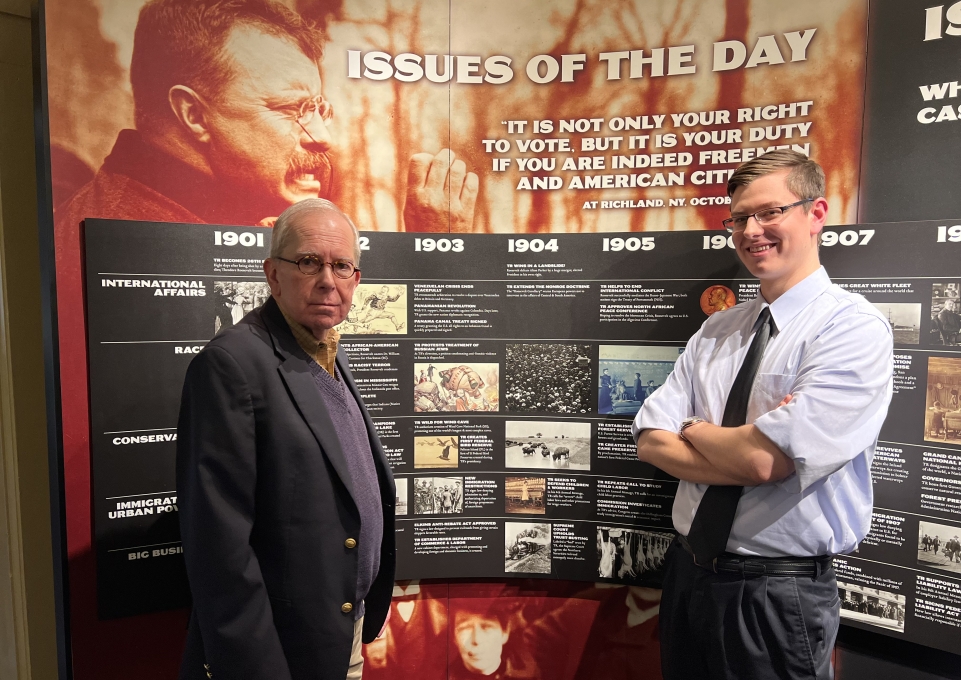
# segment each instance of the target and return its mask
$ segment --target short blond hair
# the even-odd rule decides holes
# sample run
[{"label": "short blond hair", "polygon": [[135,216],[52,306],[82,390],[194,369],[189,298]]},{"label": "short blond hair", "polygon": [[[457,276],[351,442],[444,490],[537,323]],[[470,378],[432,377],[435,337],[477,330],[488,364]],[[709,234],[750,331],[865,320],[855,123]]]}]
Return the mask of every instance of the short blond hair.
[{"label": "short blond hair", "polygon": [[[819,164],[802,153],[787,148],[768,152],[739,166],[730,177],[727,184],[727,193],[730,198],[738,187],[746,186],[764,176],[786,169],[791,169],[786,179],[786,187],[800,199],[814,199],[824,197],[825,189],[825,176],[823,170]],[[805,211],[810,210],[810,203],[804,206]]]}]

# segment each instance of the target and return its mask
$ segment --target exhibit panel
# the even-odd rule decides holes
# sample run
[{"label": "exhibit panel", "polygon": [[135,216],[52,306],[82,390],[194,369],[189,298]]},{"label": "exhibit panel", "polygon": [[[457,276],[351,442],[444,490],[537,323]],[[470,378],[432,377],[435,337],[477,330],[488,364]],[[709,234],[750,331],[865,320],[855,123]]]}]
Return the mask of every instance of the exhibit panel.
[{"label": "exhibit panel", "polygon": [[[383,441],[397,484],[398,578],[548,578],[656,586],[672,530],[670,515],[676,481],[637,459],[628,426],[642,403],[665,381],[688,339],[707,317],[757,295],[757,284],[740,266],[725,235],[707,232],[516,237],[511,235],[427,236],[373,233],[363,235],[363,269],[372,274],[357,288],[350,314],[339,328],[358,386]],[[173,469],[179,389],[187,364],[213,334],[238,322],[270,295],[258,272],[270,242],[269,229],[89,220],[85,224],[99,608],[107,619],[186,604]],[[871,532],[856,552],[836,561],[844,622],[950,651],[959,642],[951,618],[961,576],[961,472],[961,358],[961,287],[954,264],[961,245],[961,226],[930,222],[836,227],[822,235],[822,260],[841,288],[862,294],[889,320],[896,341],[894,395],[874,459],[875,512]]]}]

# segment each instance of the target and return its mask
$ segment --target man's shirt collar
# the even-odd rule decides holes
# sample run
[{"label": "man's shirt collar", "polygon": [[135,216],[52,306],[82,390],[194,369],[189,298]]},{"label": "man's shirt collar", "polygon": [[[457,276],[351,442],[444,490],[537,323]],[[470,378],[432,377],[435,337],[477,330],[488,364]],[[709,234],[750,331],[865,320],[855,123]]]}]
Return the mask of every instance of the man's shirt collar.
[{"label": "man's shirt collar", "polygon": [[[817,270],[785,292],[770,305],[771,313],[777,329],[783,329],[807,306],[830,286],[831,281],[825,269],[822,265]],[[754,301],[755,307],[753,315],[755,319],[767,303],[759,292]]]},{"label": "man's shirt collar", "polygon": [[323,368],[332,376],[336,378],[335,364],[340,334],[335,328],[328,330],[326,341],[319,341],[308,328],[293,319],[278,305],[282,315],[288,324],[295,339],[304,352]]}]

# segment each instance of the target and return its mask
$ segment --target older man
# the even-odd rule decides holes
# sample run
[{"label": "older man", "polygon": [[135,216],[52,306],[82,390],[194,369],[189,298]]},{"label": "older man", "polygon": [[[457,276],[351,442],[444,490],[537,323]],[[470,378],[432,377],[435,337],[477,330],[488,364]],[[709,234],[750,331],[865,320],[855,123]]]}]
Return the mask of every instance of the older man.
[{"label": "older man", "polygon": [[[328,155],[333,141],[327,126],[334,110],[323,96],[319,64],[322,57],[323,35],[298,15],[273,0],[152,0],[141,9],[136,29],[130,70],[137,130],[123,130],[97,175],[58,211],[58,221],[65,230],[87,217],[196,223],[253,224],[269,222],[296,201],[314,197],[330,197],[336,171]],[[436,155],[416,154],[411,158],[404,215],[407,231],[470,231],[478,185],[477,177],[446,148]]]},{"label": "older man", "polygon": [[325,199],[309,199],[286,209],[277,220],[269,258],[263,263],[272,297],[234,326],[218,334],[191,363],[185,380],[178,431],[177,479],[184,554],[194,605],[180,678],[243,678],[253,680],[306,680],[360,677],[360,642],[372,640],[383,625],[389,608],[394,571],[394,487],[390,469],[352,377],[334,327],[345,318],[360,277],[357,231],[347,216]]},{"label": "older man", "polygon": [[731,218],[724,221],[742,263],[761,283],[758,297],[711,316],[689,342],[666,383],[647,398],[633,425],[639,457],[681,479],[673,508],[673,522],[680,536],[668,551],[660,613],[662,664],[664,679],[699,678],[714,680],[832,678],[831,654],[839,622],[839,598],[831,557],[852,552],[867,533],[871,524],[873,492],[870,469],[876,443],[892,395],[893,337],[889,324],[871,303],[833,284],[818,260],[819,237],[827,217],[824,174],[819,165],[802,154],[783,149],[767,153],[739,167],[730,178]]}]

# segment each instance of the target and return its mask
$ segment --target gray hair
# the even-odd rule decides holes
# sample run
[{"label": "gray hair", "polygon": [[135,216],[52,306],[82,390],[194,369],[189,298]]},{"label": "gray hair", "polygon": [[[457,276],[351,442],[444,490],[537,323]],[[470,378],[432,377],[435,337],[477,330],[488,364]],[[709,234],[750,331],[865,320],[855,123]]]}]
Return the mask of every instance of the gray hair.
[{"label": "gray hair", "polygon": [[287,208],[277,219],[274,226],[271,239],[270,258],[280,257],[293,237],[293,229],[302,217],[316,213],[336,215],[346,221],[353,231],[354,253],[354,265],[359,267],[361,254],[358,229],[348,215],[332,202],[326,199],[318,198],[312,198],[300,201]]}]

